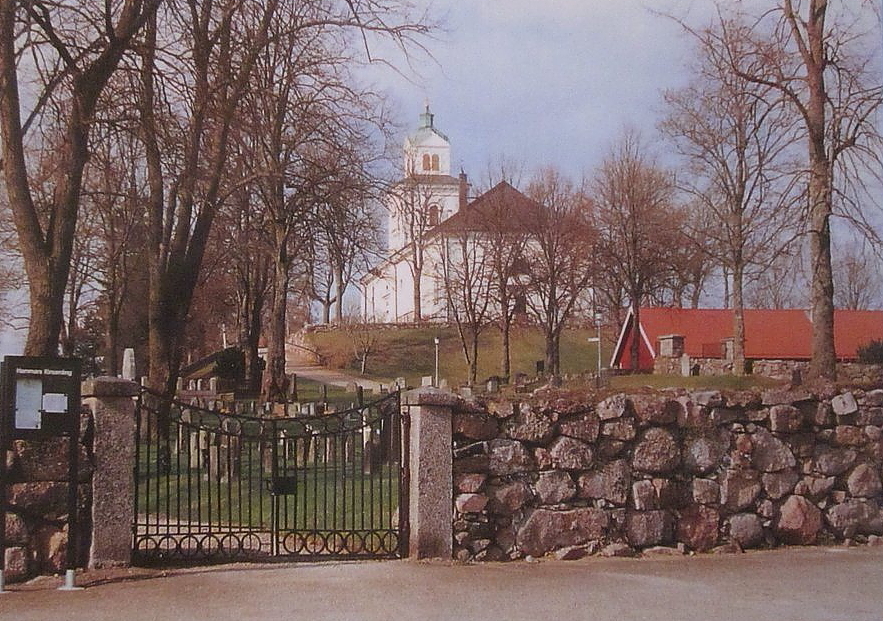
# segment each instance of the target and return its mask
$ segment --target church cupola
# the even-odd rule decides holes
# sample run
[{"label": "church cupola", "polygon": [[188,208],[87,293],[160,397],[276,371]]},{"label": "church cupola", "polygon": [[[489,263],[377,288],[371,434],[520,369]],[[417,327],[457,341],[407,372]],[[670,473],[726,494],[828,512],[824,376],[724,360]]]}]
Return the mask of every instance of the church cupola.
[{"label": "church cupola", "polygon": [[428,102],[423,112],[419,116],[419,125],[416,131],[406,139],[404,144],[405,164],[405,170],[408,175],[450,175],[450,144],[448,138],[434,126],[434,115],[430,110]]}]

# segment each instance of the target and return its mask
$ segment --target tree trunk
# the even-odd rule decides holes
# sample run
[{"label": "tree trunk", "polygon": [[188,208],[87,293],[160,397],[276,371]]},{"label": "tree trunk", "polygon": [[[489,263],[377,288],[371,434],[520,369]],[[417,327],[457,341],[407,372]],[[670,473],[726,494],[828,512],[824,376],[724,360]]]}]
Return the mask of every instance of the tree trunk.
[{"label": "tree trunk", "polygon": [[[811,0],[805,25],[807,45],[802,51],[808,89],[808,100],[806,108],[806,119],[808,132],[810,173],[809,187],[811,272],[812,276],[811,295],[811,308],[813,329],[812,354],[809,371],[811,376],[834,380],[836,376],[836,356],[834,338],[833,272],[831,262],[830,216],[832,211],[831,181],[831,171],[827,149],[826,122],[826,109],[827,97],[824,79],[826,55],[824,30],[827,0]],[[792,13],[789,18],[795,23],[797,17]]]},{"label": "tree trunk", "polygon": [[813,328],[812,355],[809,372],[811,376],[829,379],[836,379],[836,358],[834,334],[833,274],[831,261],[830,232],[830,196],[828,192],[827,167],[825,163],[813,164],[813,170],[820,167],[825,170],[820,173],[814,172],[810,181],[811,209],[811,219],[810,242],[812,275],[811,298],[811,315]]},{"label": "tree trunk", "polygon": [[[633,302],[632,329],[632,340],[630,344],[631,369],[634,373],[639,370],[639,362],[641,338],[640,310],[638,302]],[[635,300],[635,296],[631,299]]]},{"label": "tree trunk", "polygon": [[559,339],[555,330],[547,330],[545,341],[545,355],[544,359],[545,373],[549,376],[556,376],[559,372]]},{"label": "tree trunk", "polygon": [[119,334],[119,323],[120,319],[119,315],[118,306],[113,301],[109,301],[107,312],[107,323],[105,335],[105,372],[110,376],[116,376],[120,374],[120,363],[118,350]]},{"label": "tree trunk", "polygon": [[413,269],[414,280],[413,295],[413,307],[414,305],[413,318],[414,322],[419,323],[423,321],[421,304],[422,298],[421,291],[422,269]]},{"label": "tree trunk", "polygon": [[738,263],[734,266],[733,275],[733,281],[732,286],[734,319],[733,328],[733,374],[737,376],[743,376],[745,372],[745,352],[744,348],[745,340],[744,312],[743,289],[743,266]]},{"label": "tree trunk", "polygon": [[510,377],[511,369],[511,346],[510,342],[511,330],[511,321],[506,317],[504,317],[501,326],[501,352],[500,369],[501,377],[506,379],[507,382]]},{"label": "tree trunk", "polygon": [[258,353],[260,336],[262,324],[262,316],[264,296],[259,289],[263,289],[263,282],[257,284],[253,283],[247,286],[248,290],[240,302],[239,321],[240,328],[238,342],[244,358],[244,373],[247,392],[258,393],[261,387],[261,376],[262,372]]},{"label": "tree trunk", "polygon": [[338,326],[343,325],[343,298],[345,290],[343,271],[342,267],[338,266],[335,279],[336,289],[336,298],[335,321]]},{"label": "tree trunk", "polygon": [[288,289],[290,276],[290,261],[284,253],[274,262],[274,279],[273,296],[268,328],[267,366],[264,373],[262,395],[264,400],[268,402],[283,402],[285,398],[286,383],[285,372],[285,333]]},{"label": "tree trunk", "polygon": [[477,381],[478,348],[479,346],[478,339],[479,335],[473,328],[472,332],[470,345],[471,351],[471,357],[469,365],[469,382],[470,386],[476,385]]}]

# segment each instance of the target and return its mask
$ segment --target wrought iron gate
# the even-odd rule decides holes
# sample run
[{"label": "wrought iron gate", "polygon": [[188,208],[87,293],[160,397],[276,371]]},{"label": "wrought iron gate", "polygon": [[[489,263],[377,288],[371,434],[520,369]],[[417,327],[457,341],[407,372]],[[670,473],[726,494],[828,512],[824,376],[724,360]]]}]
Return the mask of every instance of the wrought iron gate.
[{"label": "wrought iron gate", "polygon": [[403,421],[398,392],[364,406],[329,414],[280,418],[248,416],[183,404],[143,390],[138,399],[135,466],[136,502],[133,529],[133,562],[137,564],[251,560],[313,560],[351,558],[400,558],[407,555],[408,523],[407,418]]}]

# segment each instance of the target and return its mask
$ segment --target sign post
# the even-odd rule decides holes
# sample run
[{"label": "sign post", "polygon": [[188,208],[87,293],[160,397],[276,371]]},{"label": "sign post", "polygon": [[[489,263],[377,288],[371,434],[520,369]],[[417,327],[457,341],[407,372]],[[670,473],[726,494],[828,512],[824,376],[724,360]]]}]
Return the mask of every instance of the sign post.
[{"label": "sign post", "polygon": [[[6,356],[0,366],[0,479],[3,483],[0,489],[5,499],[7,451],[12,450],[12,441],[17,439],[33,441],[45,440],[54,437],[68,436],[68,536],[65,583],[59,590],[74,590],[74,569],[77,563],[78,496],[77,491],[81,399],[80,394],[81,368],[79,359],[48,357]],[[6,549],[5,519],[6,503],[0,501],[0,591],[3,593]]]}]

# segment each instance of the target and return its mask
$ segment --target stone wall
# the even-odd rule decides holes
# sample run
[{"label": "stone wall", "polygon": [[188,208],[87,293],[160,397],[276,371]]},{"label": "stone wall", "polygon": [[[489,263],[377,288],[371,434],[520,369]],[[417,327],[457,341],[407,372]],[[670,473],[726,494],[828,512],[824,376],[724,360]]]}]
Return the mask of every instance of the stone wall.
[{"label": "stone wall", "polygon": [[[800,372],[805,378],[809,368],[809,361],[766,359],[750,360],[752,374],[790,382],[795,370]],[[852,362],[842,362],[837,365],[838,379],[844,382],[863,386],[883,384],[883,365]],[[688,367],[699,365],[699,375],[710,376],[730,375],[732,371],[732,361],[719,358],[690,358]],[[683,365],[681,358],[657,356],[654,361],[654,374],[682,375]]]},{"label": "stone wall", "polygon": [[847,392],[836,396],[831,389],[824,396],[800,392],[733,393],[672,391],[610,396],[596,405],[563,398],[514,403],[473,404],[454,412],[453,507],[454,557],[461,560],[501,560],[550,554],[569,559],[597,551],[609,555],[741,549],[782,545],[867,541],[883,534],[881,467],[883,463],[883,390]]},{"label": "stone wall", "polygon": [[[68,533],[68,441],[65,437],[37,441],[14,440],[12,450],[7,452],[6,511],[6,544],[4,577],[8,581],[22,580],[41,574],[59,573],[66,569]],[[92,427],[91,413],[84,413],[81,418],[78,466],[78,567],[85,564],[90,544],[93,464],[91,447]]]}]

